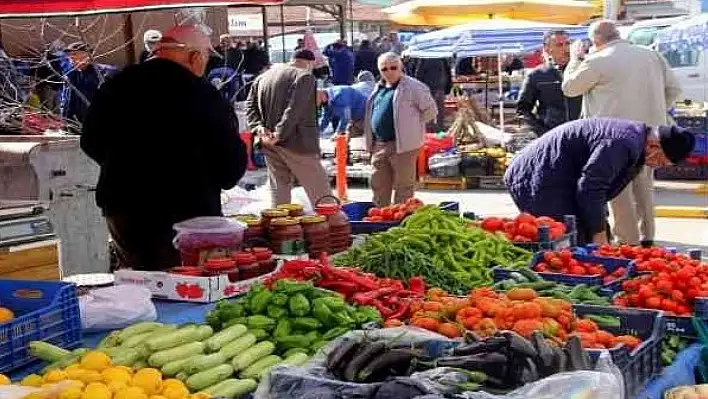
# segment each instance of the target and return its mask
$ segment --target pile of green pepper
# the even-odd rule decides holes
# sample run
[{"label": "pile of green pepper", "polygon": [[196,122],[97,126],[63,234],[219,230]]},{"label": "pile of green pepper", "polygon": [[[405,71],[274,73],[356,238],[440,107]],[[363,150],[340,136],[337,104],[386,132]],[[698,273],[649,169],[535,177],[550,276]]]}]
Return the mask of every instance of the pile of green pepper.
[{"label": "pile of green pepper", "polygon": [[315,287],[311,283],[286,280],[278,280],[269,291],[261,284],[254,284],[246,295],[234,300],[219,301],[214,309],[207,314],[206,321],[216,331],[237,324],[246,325],[259,340],[268,339],[276,343],[278,350],[282,352],[300,349],[304,352],[311,354],[333,339],[349,331],[371,322],[381,323],[382,319],[380,314],[375,308],[367,306],[350,306],[342,296],[334,292]]},{"label": "pile of green pepper", "polygon": [[600,290],[601,286],[589,286],[585,284],[580,284],[573,286],[563,284],[544,280],[535,272],[528,268],[520,268],[515,271],[510,273],[510,278],[499,281],[492,286],[495,291],[502,292],[508,291],[515,288],[527,288],[534,289],[540,296],[547,297],[553,297],[577,304],[581,304],[605,306],[611,306],[612,302],[610,297],[601,295]]},{"label": "pile of green pepper", "polygon": [[407,280],[415,276],[422,276],[430,286],[439,287],[456,294],[464,294],[473,288],[490,285],[493,281],[491,268],[498,265],[513,267],[529,263],[533,253],[517,247],[503,237],[485,231],[472,225],[469,221],[458,216],[441,210],[437,207],[431,206],[422,208],[405,220],[401,226],[370,237],[364,244],[336,258],[334,263],[341,266],[358,266],[363,270],[380,276]]}]

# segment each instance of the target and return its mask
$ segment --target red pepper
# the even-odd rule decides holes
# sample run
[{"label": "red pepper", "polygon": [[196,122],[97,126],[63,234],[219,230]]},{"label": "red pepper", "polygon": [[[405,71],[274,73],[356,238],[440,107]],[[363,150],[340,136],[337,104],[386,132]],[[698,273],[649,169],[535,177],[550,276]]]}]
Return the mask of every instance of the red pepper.
[{"label": "red pepper", "polygon": [[378,300],[379,298],[395,293],[396,289],[392,287],[385,287],[377,290],[370,291],[365,293],[361,292],[354,295],[353,300],[355,302],[364,305],[372,304],[374,300]]},{"label": "red pepper", "polygon": [[407,312],[409,308],[408,304],[402,302],[398,302],[400,303],[397,303],[392,311],[393,312],[388,315],[383,317],[386,319],[399,319],[403,317]]},{"label": "red pepper", "polygon": [[424,293],[420,293],[409,290],[400,290],[402,291],[397,291],[396,294],[397,296],[402,298],[411,297],[415,298],[416,297],[421,297],[425,294]]},{"label": "red pepper", "polygon": [[390,316],[394,314],[394,310],[384,305],[381,301],[377,299],[374,299],[369,303],[373,306],[379,311],[384,319],[388,319]]},{"label": "red pepper", "polygon": [[348,296],[356,292],[357,292],[358,286],[357,284],[347,281],[320,280],[317,284],[318,287],[324,288],[336,291],[345,295]]},{"label": "red pepper", "polygon": [[351,270],[338,268],[327,265],[322,265],[322,271],[325,278],[333,280],[340,280],[351,281],[362,287],[359,291],[373,291],[379,288],[378,284],[370,279],[363,276]]},{"label": "red pepper", "polygon": [[409,279],[408,285],[409,283],[409,290],[414,292],[419,295],[424,295],[426,288],[426,284],[422,276],[416,276]]}]

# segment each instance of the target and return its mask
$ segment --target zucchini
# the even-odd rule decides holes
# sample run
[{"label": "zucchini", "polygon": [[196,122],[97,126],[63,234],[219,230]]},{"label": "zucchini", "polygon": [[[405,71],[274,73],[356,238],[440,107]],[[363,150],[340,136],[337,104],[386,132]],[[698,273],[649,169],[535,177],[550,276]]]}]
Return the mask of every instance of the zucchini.
[{"label": "zucchini", "polygon": [[150,351],[155,352],[175,347],[192,342],[197,340],[199,332],[197,331],[198,327],[195,325],[188,325],[175,331],[165,334],[161,336],[152,338],[146,341],[145,344]]},{"label": "zucchini", "polygon": [[269,355],[262,358],[248,367],[239,374],[241,378],[249,379],[258,378],[262,373],[266,373],[273,367],[283,361],[282,357],[275,355]]},{"label": "zucchini", "polygon": [[186,372],[182,371],[175,376],[175,378],[183,382],[185,382],[189,377],[189,376]]},{"label": "zucchini", "polygon": [[196,340],[199,341],[203,341],[211,337],[214,333],[214,332],[211,326],[207,325],[200,325],[197,327]]},{"label": "zucchini", "polygon": [[119,345],[124,342],[124,341],[133,336],[141,334],[147,332],[151,332],[164,325],[162,323],[154,322],[140,322],[124,329],[119,332],[117,337]]},{"label": "zucchini", "polygon": [[40,341],[32,341],[29,343],[29,347],[31,355],[45,361],[50,362],[56,362],[66,357],[67,356],[72,355],[70,351],[48,343]]},{"label": "zucchini", "polygon": [[231,359],[251,347],[255,345],[257,341],[256,337],[252,334],[249,333],[223,346],[219,352],[223,354],[227,359]]},{"label": "zucchini", "polygon": [[204,353],[204,344],[201,342],[193,342],[169,349],[153,353],[148,359],[148,365],[159,368],[173,360],[183,359],[195,355]]},{"label": "zucchini", "polygon": [[161,370],[162,374],[169,377],[173,377],[184,370],[186,365],[204,355],[196,355],[188,357],[183,359],[175,360],[169,362],[162,366]]},{"label": "zucchini", "polygon": [[148,365],[146,361],[144,360],[139,360],[132,365],[133,370],[137,371],[145,368],[148,368]]},{"label": "zucchini", "polygon": [[139,345],[154,333],[150,332],[146,332],[144,333],[143,333],[131,336],[123,341],[120,346],[120,347],[125,348],[133,348],[138,346]]},{"label": "zucchini", "polygon": [[214,385],[229,378],[233,374],[234,370],[232,366],[227,364],[223,364],[187,377],[186,384],[191,391],[198,391]]},{"label": "zucchini", "polygon": [[275,345],[269,341],[263,341],[253,346],[234,358],[232,364],[235,371],[239,371],[245,369],[262,358],[273,353],[275,349]]},{"label": "zucchini", "polygon": [[220,350],[223,346],[237,339],[246,334],[248,330],[246,326],[240,324],[236,324],[225,329],[215,334],[209,338],[205,340],[206,350],[209,352],[216,352]]},{"label": "zucchini", "polygon": [[281,364],[282,365],[295,366],[299,366],[304,364],[308,361],[310,357],[307,353],[300,352],[296,352],[291,355],[286,357]]},{"label": "zucchini", "polygon": [[202,355],[196,359],[188,363],[184,368],[187,373],[191,375],[217,366],[226,363],[228,359],[225,355],[219,352],[207,355]]},{"label": "zucchini", "polygon": [[139,351],[133,348],[125,348],[111,356],[112,363],[115,365],[124,366],[131,366],[138,361],[142,357]]},{"label": "zucchini", "polygon": [[523,267],[515,270],[524,277],[530,282],[538,282],[543,281],[543,280],[536,272],[531,269],[527,267]]},{"label": "zucchini", "polygon": [[118,338],[120,331],[112,331],[101,340],[97,346],[97,350],[98,349],[113,347],[118,346],[119,343]]},{"label": "zucchini", "polygon": [[252,379],[227,379],[217,384],[200,391],[209,394],[213,397],[231,399],[245,395],[256,390],[258,383]]}]

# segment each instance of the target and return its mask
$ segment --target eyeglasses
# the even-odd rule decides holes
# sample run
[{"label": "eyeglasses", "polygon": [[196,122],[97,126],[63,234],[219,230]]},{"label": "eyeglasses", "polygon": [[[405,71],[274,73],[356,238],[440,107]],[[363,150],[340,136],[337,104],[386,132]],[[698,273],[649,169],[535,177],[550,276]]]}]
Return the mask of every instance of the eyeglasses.
[{"label": "eyeglasses", "polygon": [[389,67],[382,67],[380,70],[381,72],[394,71],[398,70],[398,66],[391,66]]}]

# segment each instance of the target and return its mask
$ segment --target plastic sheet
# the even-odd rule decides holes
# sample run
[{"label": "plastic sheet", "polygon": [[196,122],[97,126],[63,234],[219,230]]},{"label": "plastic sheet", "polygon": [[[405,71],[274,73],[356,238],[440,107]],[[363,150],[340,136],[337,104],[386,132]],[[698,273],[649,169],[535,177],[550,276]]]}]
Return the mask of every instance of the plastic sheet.
[{"label": "plastic sheet", "polygon": [[661,375],[652,379],[643,390],[639,394],[636,399],[662,399],[666,390],[679,386],[686,385],[693,385],[697,383],[694,372],[701,358],[701,352],[704,346],[700,344],[694,344],[680,352],[672,364],[664,369]]},{"label": "plastic sheet", "polygon": [[157,317],[156,309],[151,299],[151,293],[147,288],[133,285],[117,285],[115,286],[93,290],[87,295],[79,297],[79,304],[83,329],[90,331],[117,329],[123,328],[135,323],[143,321],[154,321]]}]

